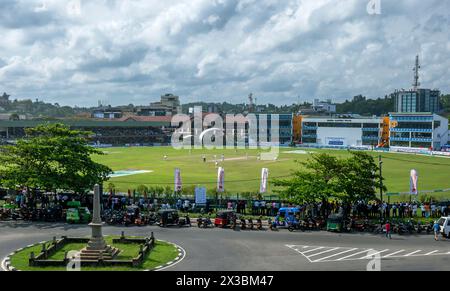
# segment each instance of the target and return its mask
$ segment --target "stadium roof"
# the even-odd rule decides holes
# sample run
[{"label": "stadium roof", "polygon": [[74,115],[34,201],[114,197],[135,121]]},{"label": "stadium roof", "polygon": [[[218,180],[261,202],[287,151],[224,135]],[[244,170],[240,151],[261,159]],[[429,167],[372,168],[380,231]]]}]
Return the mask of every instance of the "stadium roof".
[{"label": "stadium roof", "polygon": [[127,118],[129,119],[116,121],[112,120],[103,121],[91,120],[48,120],[22,120],[16,121],[4,120],[0,120],[0,128],[26,128],[35,127],[42,124],[50,124],[59,123],[74,127],[90,128],[103,127],[155,127],[170,126],[171,124],[170,119],[162,119],[157,118],[153,119],[143,119]]}]

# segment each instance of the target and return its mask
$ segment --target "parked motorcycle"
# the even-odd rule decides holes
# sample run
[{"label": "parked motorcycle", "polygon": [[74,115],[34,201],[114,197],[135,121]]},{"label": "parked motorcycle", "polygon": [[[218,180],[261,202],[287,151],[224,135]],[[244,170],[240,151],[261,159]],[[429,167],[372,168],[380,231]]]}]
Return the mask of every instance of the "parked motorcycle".
[{"label": "parked motorcycle", "polygon": [[241,226],[241,230],[246,230],[247,228],[246,220],[245,219],[241,219],[241,224],[240,222]]},{"label": "parked motorcycle", "polygon": [[255,229],[254,228],[254,224],[252,219],[249,219],[248,222],[248,228],[251,230]]},{"label": "parked motorcycle", "polygon": [[262,222],[262,218],[258,218],[256,224],[256,229],[259,230],[263,230]]},{"label": "parked motorcycle", "polygon": [[235,230],[237,226],[237,218],[234,216],[232,220],[231,227],[231,229]]}]

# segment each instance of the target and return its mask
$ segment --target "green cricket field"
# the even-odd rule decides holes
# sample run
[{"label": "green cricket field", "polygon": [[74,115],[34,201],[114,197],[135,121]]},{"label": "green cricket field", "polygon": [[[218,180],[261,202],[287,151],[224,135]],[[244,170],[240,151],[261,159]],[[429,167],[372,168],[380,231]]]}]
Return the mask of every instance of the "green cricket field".
[{"label": "green cricket field", "polygon": [[[281,148],[278,160],[259,160],[260,150],[250,150],[246,149],[232,150],[183,149],[179,150],[168,147],[131,147],[129,148],[114,148],[102,149],[105,155],[93,157],[96,161],[111,167],[116,174],[107,184],[111,182],[115,185],[117,191],[124,192],[135,189],[140,185],[145,185],[149,187],[174,187],[174,172],[176,168],[181,169],[181,174],[184,187],[205,186],[208,190],[216,188],[217,174],[217,167],[223,167],[225,171],[225,189],[230,195],[246,192],[258,192],[261,176],[261,168],[268,168],[270,173],[268,191],[270,195],[274,191],[271,181],[276,178],[289,177],[292,171],[300,167],[295,161],[304,161],[309,158],[312,153],[326,152],[335,156],[344,158],[350,156],[347,150],[325,150],[313,149]],[[383,175],[389,192],[409,192],[409,177],[411,169],[416,169],[419,174],[419,190],[424,191],[450,188],[450,158],[408,154],[369,152],[377,161],[379,154],[383,159]],[[450,192],[431,193],[435,197],[442,198],[450,197]],[[403,197],[392,197],[393,201]]]}]

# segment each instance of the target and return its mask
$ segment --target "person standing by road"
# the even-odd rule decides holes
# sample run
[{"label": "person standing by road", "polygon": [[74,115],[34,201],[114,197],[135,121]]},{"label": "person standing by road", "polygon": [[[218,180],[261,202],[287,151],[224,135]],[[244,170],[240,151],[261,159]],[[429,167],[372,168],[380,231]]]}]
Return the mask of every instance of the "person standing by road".
[{"label": "person standing by road", "polygon": [[435,238],[435,241],[438,241],[439,239],[440,227],[437,221],[436,220],[433,226]]},{"label": "person standing by road", "polygon": [[386,238],[392,239],[391,238],[391,225],[389,221],[387,221],[385,226],[386,230]]}]

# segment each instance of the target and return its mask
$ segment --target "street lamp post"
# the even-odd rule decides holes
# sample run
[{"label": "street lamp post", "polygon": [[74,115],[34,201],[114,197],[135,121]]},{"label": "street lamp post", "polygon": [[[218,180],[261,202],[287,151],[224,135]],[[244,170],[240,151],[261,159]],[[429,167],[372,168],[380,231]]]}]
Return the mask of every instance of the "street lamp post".
[{"label": "street lamp post", "polygon": [[[381,203],[383,206],[383,184],[382,167],[383,163],[381,154],[380,156],[379,154],[379,165],[380,183],[380,197]],[[382,220],[383,216],[383,212],[381,209],[380,213],[380,217]]]}]

